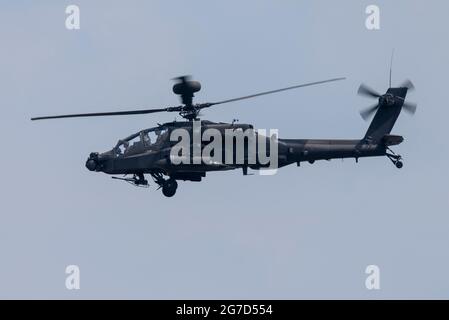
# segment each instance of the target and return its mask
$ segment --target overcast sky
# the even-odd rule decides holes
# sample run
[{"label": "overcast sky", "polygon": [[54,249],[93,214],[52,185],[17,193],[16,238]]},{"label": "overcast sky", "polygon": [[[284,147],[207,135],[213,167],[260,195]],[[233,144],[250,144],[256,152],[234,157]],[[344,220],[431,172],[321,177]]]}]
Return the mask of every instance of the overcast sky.
[{"label": "overcast sky", "polygon": [[[449,229],[447,119],[449,115],[446,84],[449,72],[448,1],[296,1],[205,1],[20,1],[0,1],[0,90],[2,153],[0,248],[0,298],[447,298],[449,294]],[[148,189],[133,188],[104,174],[87,172],[84,164],[89,152],[109,150],[119,139],[137,131],[175,118],[175,114],[30,122],[29,117],[39,115],[164,107],[180,104],[171,91],[173,77],[190,73],[203,84],[196,101],[214,101],[295,84],[346,75],[348,80],[215,107],[204,112],[204,119],[230,122],[234,117],[257,128],[278,129],[280,138],[362,138],[368,125],[357,112],[373,102],[355,95],[361,81],[384,93],[387,88],[389,60],[394,47],[393,85],[409,77],[418,89],[408,97],[420,104],[414,118],[402,113],[392,133],[404,135],[406,141],[393,149],[404,156],[404,168],[398,171],[387,158],[335,160],[282,168],[276,176],[243,176],[241,171],[211,173],[200,183],[181,181],[175,198],[165,198],[153,185]],[[65,8],[74,3],[81,9],[81,30],[71,32],[65,28]],[[372,264],[380,267],[381,290],[368,291],[365,287],[365,267]],[[69,291],[65,288],[66,265],[77,264],[81,271],[81,289]],[[380,31],[365,29],[365,7],[376,3],[380,8]]]}]

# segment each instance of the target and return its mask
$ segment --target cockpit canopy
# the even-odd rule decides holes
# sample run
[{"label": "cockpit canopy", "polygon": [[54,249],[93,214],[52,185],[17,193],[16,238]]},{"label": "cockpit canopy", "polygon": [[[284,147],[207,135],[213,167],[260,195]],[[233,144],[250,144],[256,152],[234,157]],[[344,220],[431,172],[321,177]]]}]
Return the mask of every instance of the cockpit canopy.
[{"label": "cockpit canopy", "polygon": [[115,147],[114,146],[113,153],[117,156],[125,155],[130,155],[142,153],[160,147],[163,143],[169,139],[168,129],[164,127],[155,127],[140,131],[124,139],[120,139]]}]

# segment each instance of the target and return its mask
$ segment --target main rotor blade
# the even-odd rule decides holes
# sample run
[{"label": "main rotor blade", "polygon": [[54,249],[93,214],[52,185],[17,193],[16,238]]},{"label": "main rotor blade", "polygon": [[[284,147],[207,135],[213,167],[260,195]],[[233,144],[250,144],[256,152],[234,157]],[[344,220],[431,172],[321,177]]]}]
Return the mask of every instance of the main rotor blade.
[{"label": "main rotor blade", "polygon": [[339,77],[341,78],[336,78],[320,81],[302,84],[288,87],[274,90],[267,91],[240,97],[219,101],[218,102],[206,103],[199,105],[200,108],[206,108],[215,105],[233,102],[241,100],[248,99],[264,95],[272,94],[275,93],[289,90],[304,87],[311,86],[325,83],[343,80],[347,78],[344,77]]},{"label": "main rotor blade", "polygon": [[404,102],[403,106],[404,110],[405,111],[412,115],[416,112],[417,106],[417,104],[416,103],[408,102]]},{"label": "main rotor blade", "polygon": [[362,83],[359,88],[357,93],[360,95],[368,96],[370,97],[379,98],[381,95],[373,89],[366,85]]},{"label": "main rotor blade", "polygon": [[361,111],[360,112],[361,117],[366,121],[367,121],[374,112],[376,112],[379,107],[379,105],[377,104],[374,105],[368,108]]},{"label": "main rotor blade", "polygon": [[38,120],[53,119],[69,118],[86,117],[110,116],[127,115],[132,115],[145,114],[161,112],[168,111],[176,111],[178,110],[173,110],[171,109],[176,109],[176,107],[172,108],[153,109],[139,110],[122,111],[116,112],[103,112],[93,113],[71,114],[62,115],[48,116],[44,116],[31,118],[32,121]]}]

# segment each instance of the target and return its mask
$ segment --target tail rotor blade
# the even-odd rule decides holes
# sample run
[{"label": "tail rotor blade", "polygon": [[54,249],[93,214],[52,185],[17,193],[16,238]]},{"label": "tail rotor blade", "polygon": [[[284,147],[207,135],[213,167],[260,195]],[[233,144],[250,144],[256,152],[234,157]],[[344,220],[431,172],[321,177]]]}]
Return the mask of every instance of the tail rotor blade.
[{"label": "tail rotor blade", "polygon": [[403,106],[404,110],[405,111],[412,115],[415,114],[417,108],[417,104],[416,103],[408,102],[404,102]]},{"label": "tail rotor blade", "polygon": [[379,98],[381,95],[373,89],[366,85],[365,84],[361,84],[359,88],[357,93],[360,95],[377,98]]},{"label": "tail rotor blade", "polygon": [[412,80],[406,79],[401,85],[401,87],[405,87],[406,88],[410,91],[414,90],[415,88],[412,82],[410,81]]},{"label": "tail rotor blade", "polygon": [[360,112],[361,117],[366,121],[370,118],[372,114],[376,112],[379,107],[379,105],[377,104],[374,105],[368,108],[361,111]]}]

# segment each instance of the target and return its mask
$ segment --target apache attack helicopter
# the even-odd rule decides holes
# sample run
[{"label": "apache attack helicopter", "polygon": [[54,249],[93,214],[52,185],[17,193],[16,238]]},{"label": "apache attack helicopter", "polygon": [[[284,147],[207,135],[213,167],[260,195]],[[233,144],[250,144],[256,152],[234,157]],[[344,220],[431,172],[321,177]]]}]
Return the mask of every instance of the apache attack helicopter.
[{"label": "apache attack helicopter", "polygon": [[[30,120],[127,115],[137,115],[164,112],[177,112],[186,121],[177,121],[160,124],[156,127],[143,130],[119,140],[112,150],[102,153],[92,152],[85,163],[88,170],[113,175],[126,175],[122,177],[112,177],[112,178],[126,181],[136,186],[147,187],[149,182],[145,179],[145,174],[150,174],[165,196],[172,197],[176,192],[178,184],[176,180],[191,181],[200,181],[206,176],[206,172],[239,169],[246,175],[249,168],[255,170],[262,169],[267,166],[259,162],[248,163],[248,150],[245,149],[244,162],[228,164],[223,161],[203,161],[192,164],[174,164],[171,155],[172,149],[177,142],[170,139],[170,134],[177,129],[185,129],[192,135],[194,123],[198,120],[200,110],[214,106],[293,89],[322,84],[345,79],[338,78],[302,84],[289,87],[211,103],[193,103],[194,94],[202,89],[199,82],[191,80],[189,76],[174,78],[177,82],[173,87],[173,92],[181,97],[182,105],[167,108],[110,112],[76,114],[36,117]],[[359,87],[358,94],[378,99],[373,106],[361,112],[362,118],[366,120],[375,113],[374,117],[363,139],[344,140],[328,139],[276,139],[278,153],[277,164],[279,168],[295,163],[299,166],[302,161],[313,163],[317,160],[328,160],[336,158],[356,158],[382,156],[388,157],[398,169],[403,167],[402,157],[391,150],[389,146],[398,145],[403,141],[403,137],[390,133],[402,109],[412,114],[416,111],[416,105],[405,101],[406,93],[415,87],[408,79],[400,87],[392,88],[390,71],[390,88],[382,95],[363,84]],[[226,135],[227,130],[246,130],[254,128],[249,124],[226,123],[201,120],[201,131],[213,128]],[[264,137],[269,145],[271,137]]]}]

